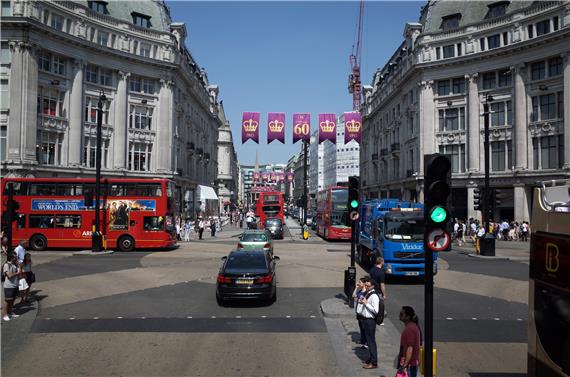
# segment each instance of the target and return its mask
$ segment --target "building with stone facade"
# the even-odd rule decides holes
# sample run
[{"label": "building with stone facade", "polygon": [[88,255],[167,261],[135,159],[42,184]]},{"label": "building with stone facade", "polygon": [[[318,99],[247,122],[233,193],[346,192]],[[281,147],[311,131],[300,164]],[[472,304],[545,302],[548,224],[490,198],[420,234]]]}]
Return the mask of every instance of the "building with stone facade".
[{"label": "building with stone facade", "polygon": [[309,173],[308,171],[310,185],[308,189],[310,201],[309,202],[309,208],[316,208],[316,197],[318,192],[324,189],[324,167],[325,163],[324,156],[324,149],[326,142],[319,144],[318,141],[318,129],[311,136],[311,143],[309,147]]},{"label": "building with stone facade", "polygon": [[231,211],[238,207],[239,185],[241,180],[240,175],[240,170],[229,121],[226,119],[222,103],[220,103],[218,115],[222,123],[218,130],[218,141],[217,145],[218,151],[218,174],[216,183],[220,206],[220,211]]},{"label": "building with stone facade", "polygon": [[285,194],[285,190],[286,186],[284,182],[279,182],[281,183],[258,181],[254,182],[253,175],[254,177],[254,172],[265,173],[284,173],[286,164],[261,164],[257,163],[254,165],[240,165],[240,169],[243,185],[243,196],[240,197],[243,203],[247,205],[252,205],[255,201],[255,195],[252,195],[252,188],[256,186],[271,186]]},{"label": "building with stone facade", "polygon": [[[226,173],[218,175],[218,130],[227,126],[219,114],[218,87],[209,83],[206,72],[200,67],[185,46],[186,28],[184,23],[172,22],[167,5],[161,0],[150,0],[133,2],[111,1],[37,1],[13,0],[2,3],[2,18],[0,88],[2,96],[0,112],[0,135],[1,171],[3,176],[58,177],[94,176],[95,164],[97,108],[100,95],[104,93],[102,127],[102,177],[163,177],[175,180],[177,189],[177,206],[188,216],[195,216],[200,199],[198,187],[212,188],[220,178],[225,186],[234,176]],[[221,141],[227,145],[226,137]]]},{"label": "building with stone facade", "polygon": [[323,176],[323,187],[326,188],[344,183],[348,183],[348,176],[360,176],[359,164],[360,160],[360,147],[358,143],[354,141],[345,144],[345,137],[344,114],[337,118],[337,139],[336,144],[328,142],[324,142],[324,148],[323,155],[329,163],[324,165]]},{"label": "building with stone facade", "polygon": [[570,178],[570,25],[570,3],[554,1],[487,1],[465,2],[440,0],[428,2],[421,12],[419,22],[405,24],[404,40],[386,64],[374,74],[371,87],[364,88],[365,98],[360,172],[363,191],[370,197],[398,197],[423,202],[423,155],[440,152],[451,156],[453,174],[452,201],[456,218],[481,217],[473,205],[474,190],[484,184],[483,105],[487,100],[490,105],[490,167],[491,186],[501,190],[501,203],[496,210],[495,219],[529,220],[534,186],[541,180]]}]

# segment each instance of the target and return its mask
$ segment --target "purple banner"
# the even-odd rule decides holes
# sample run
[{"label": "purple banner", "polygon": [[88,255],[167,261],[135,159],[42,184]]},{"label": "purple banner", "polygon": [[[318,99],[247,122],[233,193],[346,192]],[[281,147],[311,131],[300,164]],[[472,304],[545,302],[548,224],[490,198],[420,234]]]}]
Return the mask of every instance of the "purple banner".
[{"label": "purple banner", "polygon": [[319,135],[319,139],[318,143],[324,142],[326,140],[330,140],[334,145],[336,142],[336,114],[318,114],[319,123],[319,127],[318,131]]},{"label": "purple banner", "polygon": [[278,178],[279,182],[284,182],[285,180],[285,174],[284,172],[280,172],[279,174],[278,172]]},{"label": "purple banner", "polygon": [[293,116],[293,144],[300,140],[305,140],[309,145],[310,141],[310,114],[303,114],[295,113]]},{"label": "purple banner", "polygon": [[272,142],[273,140],[277,140],[284,144],[285,144],[285,113],[268,113],[268,118],[267,141],[268,144]]},{"label": "purple banner", "polygon": [[255,181],[259,181],[260,179],[260,173],[258,172],[254,172],[253,175],[253,179],[254,183]]},{"label": "purple banner", "polygon": [[242,144],[246,142],[246,141],[250,139],[254,141],[255,143],[259,143],[259,131],[260,117],[260,113],[256,112],[243,112],[242,123]]},{"label": "purple banner", "polygon": [[269,177],[269,173],[267,172],[262,172],[261,175],[261,180],[264,181],[268,181]]},{"label": "purple banner", "polygon": [[290,183],[294,181],[294,173],[292,172],[290,172],[286,174],[287,178],[287,181]]},{"label": "purple banner", "polygon": [[360,112],[344,112],[345,134],[345,145],[352,140],[356,141],[357,143],[361,143],[362,127],[362,120]]}]

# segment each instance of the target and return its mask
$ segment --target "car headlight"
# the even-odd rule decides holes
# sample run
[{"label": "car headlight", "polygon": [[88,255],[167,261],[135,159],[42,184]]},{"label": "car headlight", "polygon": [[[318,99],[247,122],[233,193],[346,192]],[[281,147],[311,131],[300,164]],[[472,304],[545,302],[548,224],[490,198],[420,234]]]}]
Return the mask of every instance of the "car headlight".
[{"label": "car headlight", "polygon": [[386,264],[385,267],[385,273],[390,274],[394,273],[393,272],[392,266],[390,264]]}]

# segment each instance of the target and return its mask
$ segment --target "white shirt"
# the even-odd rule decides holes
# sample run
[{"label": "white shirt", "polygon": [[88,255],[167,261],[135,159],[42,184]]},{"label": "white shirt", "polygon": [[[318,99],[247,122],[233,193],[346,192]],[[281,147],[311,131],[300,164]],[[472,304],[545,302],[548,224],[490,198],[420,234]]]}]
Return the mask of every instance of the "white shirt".
[{"label": "white shirt", "polygon": [[366,304],[359,303],[357,304],[356,313],[366,318],[375,318],[375,317],[379,310],[379,297],[377,293],[373,290],[369,291],[366,291],[364,297],[368,296]]},{"label": "white shirt", "polygon": [[25,255],[26,252],[23,246],[22,245],[18,245],[14,250],[14,251],[17,255],[19,261],[22,262],[23,262]]}]

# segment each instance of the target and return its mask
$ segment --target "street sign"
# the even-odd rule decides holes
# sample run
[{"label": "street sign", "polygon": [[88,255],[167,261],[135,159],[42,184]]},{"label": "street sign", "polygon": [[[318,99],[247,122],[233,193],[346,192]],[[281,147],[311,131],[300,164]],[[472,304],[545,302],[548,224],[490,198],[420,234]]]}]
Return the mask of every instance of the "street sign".
[{"label": "street sign", "polygon": [[448,248],[451,242],[451,237],[449,233],[442,229],[434,229],[428,234],[427,241],[427,245],[431,251],[437,252],[442,251]]},{"label": "street sign", "polygon": [[357,212],[351,212],[350,217],[352,221],[357,221],[359,218],[359,213]]}]

